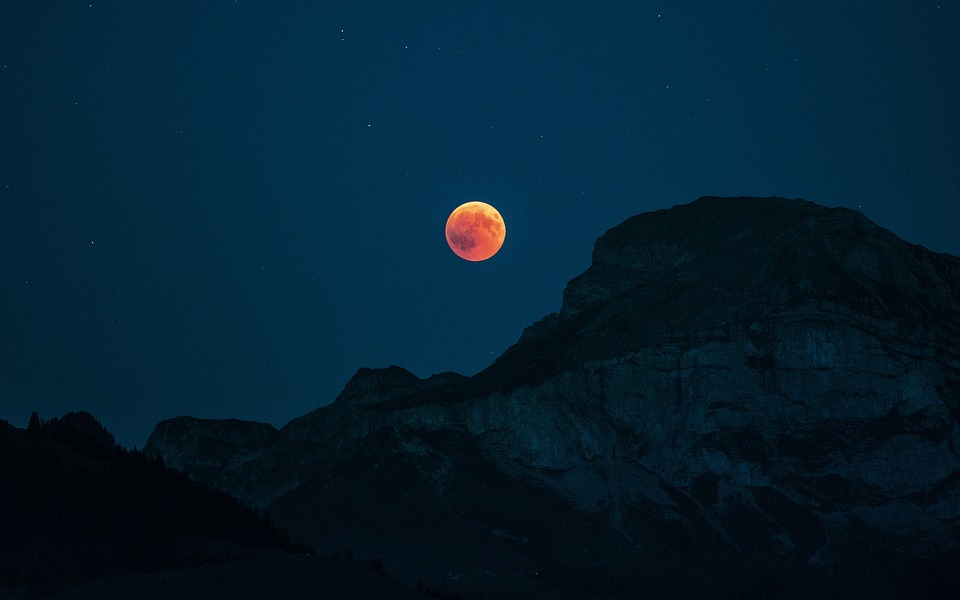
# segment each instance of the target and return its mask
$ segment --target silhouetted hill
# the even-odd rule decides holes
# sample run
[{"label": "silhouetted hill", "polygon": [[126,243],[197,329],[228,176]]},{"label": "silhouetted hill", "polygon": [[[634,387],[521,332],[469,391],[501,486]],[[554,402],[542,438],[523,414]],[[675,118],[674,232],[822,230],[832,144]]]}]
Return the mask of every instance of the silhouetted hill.
[{"label": "silhouetted hill", "polygon": [[597,239],[590,268],[567,284],[561,310],[533,325],[487,369],[469,378],[446,372],[423,380],[399,367],[359,370],[334,402],[295,419],[279,430],[263,424],[178,418],[158,424],[144,451],[268,511],[274,519],[320,549],[352,548],[360,556],[381,556],[393,575],[477,598],[954,598],[960,581],[960,259],[907,243],[855,211],[783,198],[702,198],[692,203],[629,218]]},{"label": "silhouetted hill", "polygon": [[[34,414],[26,431],[2,421],[0,428],[0,589],[21,590],[27,597],[42,597],[59,591],[58,597],[99,597],[262,598],[264,588],[253,583],[212,586],[216,580],[231,572],[237,581],[243,581],[242,572],[265,582],[285,573],[290,577],[311,573],[304,581],[316,586],[290,598],[363,598],[349,589],[379,590],[381,597],[418,597],[368,568],[344,567],[342,559],[313,557],[308,549],[291,541],[287,533],[276,528],[265,515],[246,506],[221,491],[215,491],[140,453],[116,446],[112,436],[89,413],[71,413],[44,423]],[[245,566],[237,568],[209,566],[239,561]],[[113,583],[105,579],[131,573],[139,573]],[[78,587],[67,585],[88,582]]]},{"label": "silhouetted hill", "polygon": [[83,411],[69,413],[59,418],[55,417],[45,422],[41,421],[38,414],[34,412],[31,416],[27,430],[30,434],[47,438],[64,444],[80,454],[92,458],[110,459],[118,448],[114,436],[108,431],[91,414]]}]

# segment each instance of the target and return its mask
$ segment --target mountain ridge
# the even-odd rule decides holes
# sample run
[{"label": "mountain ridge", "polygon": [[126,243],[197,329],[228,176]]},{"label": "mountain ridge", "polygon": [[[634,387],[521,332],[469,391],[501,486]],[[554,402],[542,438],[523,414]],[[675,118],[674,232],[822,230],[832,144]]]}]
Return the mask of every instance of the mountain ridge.
[{"label": "mountain ridge", "polygon": [[117,446],[112,435],[89,413],[79,412],[42,422],[34,412],[26,431],[0,420],[0,548],[0,595],[17,588],[27,597],[41,597],[68,592],[72,586],[95,579],[108,579],[135,572],[179,571],[247,559],[313,554],[307,547],[295,543],[265,517],[222,492],[213,490],[156,461],[150,461],[141,453]]},{"label": "mountain ridge", "polygon": [[[157,455],[178,454],[177,467],[268,511],[288,528],[315,531],[311,544],[347,543],[386,555],[409,575],[460,569],[469,574],[437,584],[489,598],[492,578],[471,562],[456,562],[452,547],[411,562],[412,542],[380,537],[360,523],[392,515],[434,533],[426,507],[481,550],[471,555],[474,563],[507,543],[519,563],[535,564],[551,543],[560,549],[552,561],[573,560],[568,539],[542,522],[511,517],[520,505],[489,496],[479,518],[461,520],[457,508],[487,494],[461,475],[464,471],[525,498],[545,492],[570,505],[555,518],[590,523],[595,515],[632,545],[624,549],[600,534],[583,552],[610,564],[653,564],[659,557],[695,557],[719,569],[726,551],[743,558],[734,569],[743,582],[760,576],[745,556],[787,581],[788,563],[806,575],[863,566],[861,546],[902,558],[954,556],[960,541],[960,355],[954,342],[960,335],[960,259],[906,243],[854,210],[822,207],[804,200],[706,197],[692,203],[629,218],[597,239],[590,267],[565,286],[561,310],[538,321],[486,369],[469,378],[448,372],[421,379],[401,368],[359,369],[335,401],[289,422],[272,438],[248,438],[237,447],[205,441],[218,450],[207,454],[199,441],[224,437],[214,425],[180,420],[188,434],[154,433],[144,451]],[[532,583],[499,563],[494,578],[501,591],[521,587],[535,593],[564,588],[562,573]],[[627,597],[636,577],[618,570],[605,575],[611,597]],[[365,502],[368,477],[384,482],[375,495],[398,498],[396,507]],[[381,515],[360,517],[338,495]],[[408,477],[396,481],[379,469],[388,462]],[[711,585],[711,569],[693,587]],[[671,569],[659,564],[664,590]],[[341,521],[337,528],[316,521],[322,517]],[[878,582],[891,576],[871,565]],[[574,569],[586,581],[593,575]]]}]

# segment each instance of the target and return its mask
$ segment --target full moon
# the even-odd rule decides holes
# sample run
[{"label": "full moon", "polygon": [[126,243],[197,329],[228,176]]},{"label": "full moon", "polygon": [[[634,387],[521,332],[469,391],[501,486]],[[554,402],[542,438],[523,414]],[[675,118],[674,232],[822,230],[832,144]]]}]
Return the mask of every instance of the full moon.
[{"label": "full moon", "polygon": [[495,255],[501,247],[505,238],[505,226],[502,216],[493,206],[480,201],[471,201],[458,206],[450,215],[446,223],[445,233],[448,244],[455,254],[468,261],[483,261]]}]

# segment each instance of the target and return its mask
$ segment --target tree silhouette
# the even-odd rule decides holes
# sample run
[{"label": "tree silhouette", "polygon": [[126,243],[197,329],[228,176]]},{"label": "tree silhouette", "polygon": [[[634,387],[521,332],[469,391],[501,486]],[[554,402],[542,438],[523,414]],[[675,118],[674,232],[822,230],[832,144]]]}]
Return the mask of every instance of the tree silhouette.
[{"label": "tree silhouette", "polygon": [[33,411],[29,419],[27,427],[27,431],[30,435],[35,436],[40,436],[42,433],[42,424],[37,411]]}]

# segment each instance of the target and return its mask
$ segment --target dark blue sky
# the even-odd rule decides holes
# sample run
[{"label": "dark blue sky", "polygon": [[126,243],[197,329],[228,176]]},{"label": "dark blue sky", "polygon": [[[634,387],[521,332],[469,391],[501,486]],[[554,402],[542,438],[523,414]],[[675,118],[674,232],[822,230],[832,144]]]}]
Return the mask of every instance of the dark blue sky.
[{"label": "dark blue sky", "polygon": [[[90,410],[127,446],[142,446],[157,420],[182,414],[283,423],[333,399],[356,368],[402,365],[420,376],[450,370],[473,375],[518,338],[523,328],[559,306],[564,283],[588,267],[593,240],[630,215],[692,201],[702,195],[779,195],[856,208],[909,241],[960,255],[960,83],[960,8],[953,2],[440,2],[66,1],[11,0],[0,9],[0,417],[22,426],[33,409],[46,419],[71,410]],[[447,249],[442,229],[449,211],[469,199],[496,205],[507,223],[507,239],[499,254],[485,263],[467,263]]]}]

